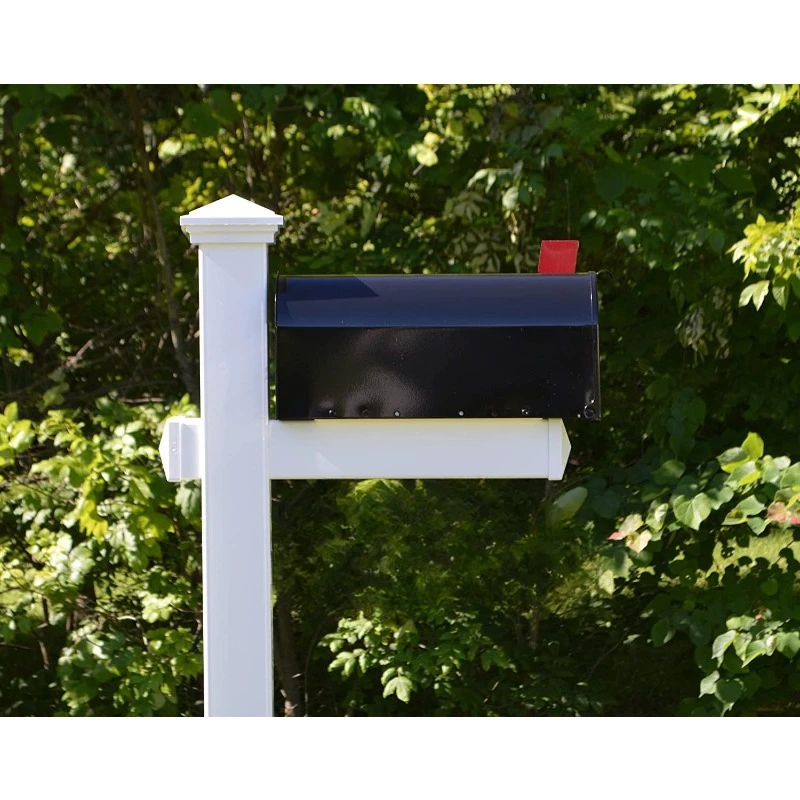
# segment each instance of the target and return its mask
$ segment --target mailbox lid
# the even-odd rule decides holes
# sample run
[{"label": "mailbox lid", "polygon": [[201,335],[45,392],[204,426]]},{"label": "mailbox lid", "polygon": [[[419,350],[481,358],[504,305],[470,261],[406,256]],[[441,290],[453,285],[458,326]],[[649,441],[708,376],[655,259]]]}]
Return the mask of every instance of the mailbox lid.
[{"label": "mailbox lid", "polygon": [[276,327],[281,328],[412,328],[596,326],[598,321],[596,279],[595,273],[566,275],[536,274],[512,275],[445,275],[323,276],[286,276],[278,278],[276,298]]}]

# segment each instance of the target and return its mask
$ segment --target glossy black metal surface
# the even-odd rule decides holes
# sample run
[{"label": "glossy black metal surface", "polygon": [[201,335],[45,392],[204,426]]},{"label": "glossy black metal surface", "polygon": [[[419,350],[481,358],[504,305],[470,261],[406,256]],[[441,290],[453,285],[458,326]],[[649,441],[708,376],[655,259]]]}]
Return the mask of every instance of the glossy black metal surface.
[{"label": "glossy black metal surface", "polygon": [[450,276],[388,276],[279,279],[276,300],[277,354],[277,417],[286,420],[333,418],[581,417],[598,420],[600,411],[596,276],[588,275]]},{"label": "glossy black metal surface", "polygon": [[354,418],[541,417],[545,418],[582,417],[596,420],[600,412],[596,367],[597,333],[593,326],[568,327],[452,328],[278,328],[277,415],[279,419]]},{"label": "glossy black metal surface", "polygon": [[596,276],[592,273],[576,275],[456,275],[279,277],[276,299],[276,322],[278,327],[321,328],[349,327],[360,328],[393,327],[484,327],[597,325]]}]

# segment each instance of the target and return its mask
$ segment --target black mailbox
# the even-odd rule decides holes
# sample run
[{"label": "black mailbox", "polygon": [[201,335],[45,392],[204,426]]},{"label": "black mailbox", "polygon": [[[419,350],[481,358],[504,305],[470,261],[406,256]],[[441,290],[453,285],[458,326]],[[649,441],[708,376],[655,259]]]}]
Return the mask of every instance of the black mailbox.
[{"label": "black mailbox", "polygon": [[277,362],[276,369],[277,417],[283,421],[329,418],[459,418],[522,417],[599,419],[600,413],[597,291],[595,273],[550,275],[374,276],[279,277],[276,296]]}]

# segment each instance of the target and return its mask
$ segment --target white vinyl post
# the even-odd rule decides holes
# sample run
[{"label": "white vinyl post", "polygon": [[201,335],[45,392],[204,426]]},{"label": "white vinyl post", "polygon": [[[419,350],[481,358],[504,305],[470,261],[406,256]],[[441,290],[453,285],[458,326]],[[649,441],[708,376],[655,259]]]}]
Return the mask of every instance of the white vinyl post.
[{"label": "white vinyl post", "polygon": [[201,419],[175,417],[166,421],[159,449],[168,481],[202,479],[205,716],[269,716],[273,715],[270,491],[270,478],[354,479],[371,478],[562,478],[571,448],[562,419],[375,420],[269,421],[267,322],[268,292],[267,245],[271,244],[284,219],[270,210],[231,195],[181,217],[181,225],[199,249]]},{"label": "white vinyl post", "polygon": [[270,210],[235,196],[230,196],[184,215],[180,221],[192,244],[199,245],[200,364],[201,416],[197,470],[202,480],[203,617],[206,716],[271,716],[273,707],[270,498],[267,451],[268,386],[267,315],[268,291],[267,247],[273,240],[284,219]]}]

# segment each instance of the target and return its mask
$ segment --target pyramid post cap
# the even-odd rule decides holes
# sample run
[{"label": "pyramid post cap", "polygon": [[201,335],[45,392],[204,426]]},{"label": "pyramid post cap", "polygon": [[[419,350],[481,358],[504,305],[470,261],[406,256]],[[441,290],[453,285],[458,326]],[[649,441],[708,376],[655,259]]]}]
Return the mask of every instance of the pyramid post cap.
[{"label": "pyramid post cap", "polygon": [[180,217],[181,228],[189,235],[192,244],[220,242],[239,243],[272,243],[279,228],[283,225],[284,218],[273,211],[236,195],[231,195],[196,209]]}]

